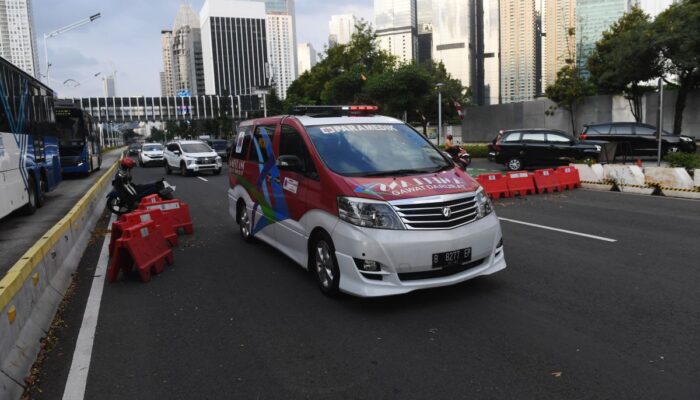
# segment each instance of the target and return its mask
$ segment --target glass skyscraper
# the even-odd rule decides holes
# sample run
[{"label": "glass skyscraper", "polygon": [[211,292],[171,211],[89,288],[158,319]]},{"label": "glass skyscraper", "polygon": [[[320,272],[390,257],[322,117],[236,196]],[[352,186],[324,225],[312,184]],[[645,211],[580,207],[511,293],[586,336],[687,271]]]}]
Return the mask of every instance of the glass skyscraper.
[{"label": "glass skyscraper", "polygon": [[379,46],[383,49],[397,57],[399,61],[411,62],[417,59],[418,42],[417,37],[417,29],[416,0],[374,0],[375,27],[377,35]]},{"label": "glass skyscraper", "polygon": [[588,76],[587,65],[588,58],[595,47],[596,42],[601,39],[603,32],[609,29],[610,25],[616,21],[637,2],[630,0],[577,0],[576,5],[576,39],[577,43],[576,47],[577,63],[584,76]]}]

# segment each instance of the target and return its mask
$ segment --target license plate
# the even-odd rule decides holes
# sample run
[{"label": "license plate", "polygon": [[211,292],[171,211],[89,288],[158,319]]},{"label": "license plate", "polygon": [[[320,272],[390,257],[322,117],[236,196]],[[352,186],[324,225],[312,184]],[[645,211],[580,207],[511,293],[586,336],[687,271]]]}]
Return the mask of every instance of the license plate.
[{"label": "license plate", "polygon": [[471,259],[471,248],[466,248],[462,249],[456,250],[440,253],[433,254],[432,261],[432,268],[445,268],[449,267],[462,265],[468,263]]}]

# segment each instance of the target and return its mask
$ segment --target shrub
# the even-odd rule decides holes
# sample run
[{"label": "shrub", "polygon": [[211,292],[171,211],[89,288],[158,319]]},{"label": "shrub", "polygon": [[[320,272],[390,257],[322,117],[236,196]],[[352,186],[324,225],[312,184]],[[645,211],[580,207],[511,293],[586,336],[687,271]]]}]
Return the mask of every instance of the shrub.
[{"label": "shrub", "polygon": [[700,169],[700,154],[696,153],[683,153],[680,152],[676,153],[671,153],[665,156],[664,160],[669,163],[671,167],[681,167],[686,169],[692,174],[694,169]]},{"label": "shrub", "polygon": [[472,158],[483,158],[487,157],[488,153],[488,145],[484,144],[465,144],[463,146],[468,153],[469,153]]}]

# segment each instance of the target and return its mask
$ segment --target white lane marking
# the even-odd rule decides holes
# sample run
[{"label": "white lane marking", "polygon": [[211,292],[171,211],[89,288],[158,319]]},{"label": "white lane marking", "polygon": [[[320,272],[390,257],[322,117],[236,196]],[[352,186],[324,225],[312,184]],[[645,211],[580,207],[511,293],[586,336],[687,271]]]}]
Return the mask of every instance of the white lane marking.
[{"label": "white lane marking", "polygon": [[198,180],[199,179],[203,181],[208,182],[208,180],[200,176],[198,176]]},{"label": "white lane marking", "polygon": [[[91,288],[77,340],[72,361],[63,396],[63,400],[83,400],[85,392],[96,328],[100,309],[100,306],[109,259],[109,245],[111,235],[108,233],[105,238],[97,264]],[[115,218],[114,213],[110,219],[109,224],[110,228]]]},{"label": "white lane marking", "polygon": [[500,220],[523,225],[540,228],[553,231],[575,235],[603,241],[608,242],[616,242],[618,240],[579,232],[577,232],[563,229],[541,225],[522,221],[514,220],[506,218],[499,217],[499,221]]}]

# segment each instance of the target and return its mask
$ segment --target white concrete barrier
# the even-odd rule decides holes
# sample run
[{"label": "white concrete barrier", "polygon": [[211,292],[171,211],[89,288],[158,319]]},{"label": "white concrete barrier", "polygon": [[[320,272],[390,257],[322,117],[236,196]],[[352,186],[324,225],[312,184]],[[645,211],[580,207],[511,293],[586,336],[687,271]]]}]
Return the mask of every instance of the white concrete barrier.
[{"label": "white concrete barrier", "polygon": [[582,187],[589,189],[608,191],[612,190],[614,185],[610,182],[607,182],[604,178],[604,172],[602,164],[594,164],[590,165],[584,164],[570,164],[578,169]]},{"label": "white concrete barrier", "polygon": [[649,185],[654,185],[659,187],[663,195],[671,197],[676,197],[694,199],[700,199],[700,188],[694,188],[694,183],[692,178],[684,168],[647,167],[644,170],[646,181]]},{"label": "white concrete barrier", "polygon": [[0,281],[0,399],[19,399],[24,389],[24,378],[28,375],[40,349],[40,339],[46,335],[59,305],[75,271],[91,236],[91,232],[104,209],[106,201],[105,196],[110,187],[110,183],[117,166],[116,162],[93,186],[64,217],[33,245]]},{"label": "white concrete barrier", "polygon": [[694,172],[694,186],[696,187],[700,187],[700,169],[695,169]]},{"label": "white concrete barrier", "polygon": [[661,188],[684,189],[693,189],[693,181],[687,171],[683,168],[646,167],[644,169],[645,181],[647,184],[660,186]]},{"label": "white concrete barrier", "polygon": [[648,186],[645,181],[645,177],[640,167],[632,165],[616,165],[606,164],[604,167],[604,178],[615,182],[618,189],[622,192],[644,194],[652,194],[656,189]]}]

